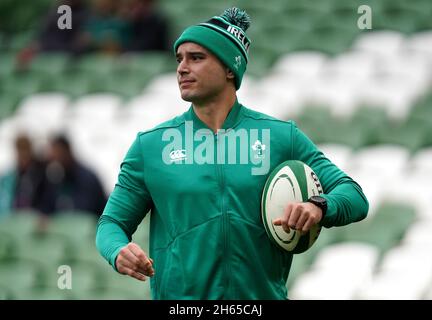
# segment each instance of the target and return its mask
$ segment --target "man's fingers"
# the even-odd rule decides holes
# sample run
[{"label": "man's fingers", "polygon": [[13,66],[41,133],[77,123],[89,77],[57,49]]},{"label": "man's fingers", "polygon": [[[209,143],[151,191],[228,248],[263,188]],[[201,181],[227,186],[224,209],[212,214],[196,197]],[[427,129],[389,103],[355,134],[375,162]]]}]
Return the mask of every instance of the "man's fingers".
[{"label": "man's fingers", "polygon": [[277,218],[273,220],[273,225],[278,226],[280,226],[282,224],[282,220],[281,218]]},{"label": "man's fingers", "polygon": [[117,268],[119,272],[123,274],[127,274],[127,270],[130,269],[136,272],[143,273],[141,274],[146,274],[147,270],[142,268],[139,263],[138,259],[130,252],[123,252],[117,259]]},{"label": "man's fingers", "polygon": [[296,226],[296,230],[302,230],[305,224],[309,217],[307,214],[301,214],[298,220],[297,221]]},{"label": "man's fingers", "polygon": [[146,281],[147,277],[143,274],[135,271],[131,269],[126,269],[126,274],[138,280],[142,281]]},{"label": "man's fingers", "polygon": [[138,260],[140,267],[146,271],[145,274],[149,276],[154,274],[154,270],[152,266],[153,264],[152,260],[150,260],[144,252],[138,245],[134,244],[129,246],[129,247],[131,251],[135,256]]},{"label": "man's fingers", "polygon": [[292,208],[290,216],[287,223],[290,228],[292,229],[296,229],[297,222],[299,219],[303,211],[303,209],[300,205],[296,205]]},{"label": "man's fingers", "polygon": [[310,230],[310,229],[314,224],[314,220],[311,218],[309,218],[304,225],[302,229],[303,232],[306,232]]}]

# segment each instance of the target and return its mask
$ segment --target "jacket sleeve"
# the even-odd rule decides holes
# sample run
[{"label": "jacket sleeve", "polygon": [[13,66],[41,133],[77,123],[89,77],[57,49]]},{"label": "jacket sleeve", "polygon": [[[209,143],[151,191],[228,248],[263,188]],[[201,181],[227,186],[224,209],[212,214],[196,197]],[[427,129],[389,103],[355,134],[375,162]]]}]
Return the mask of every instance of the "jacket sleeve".
[{"label": "jacket sleeve", "polygon": [[352,179],[328,159],[304,133],[293,123],[292,130],[292,153],[293,159],[297,159],[309,165],[317,175],[323,187],[324,194],[322,196],[327,199],[328,207],[326,215],[320,224],[325,227],[341,226],[364,219],[367,215],[369,207],[368,201],[359,184]]},{"label": "jacket sleeve", "polygon": [[113,191],[110,196],[103,212],[98,222],[96,234],[96,246],[101,255],[115,268],[115,260],[120,250],[131,241],[132,235],[136,230],[139,224],[152,207],[152,201],[144,181],[144,163],[139,134],[130,148],[124,160],[121,165],[118,180]]}]

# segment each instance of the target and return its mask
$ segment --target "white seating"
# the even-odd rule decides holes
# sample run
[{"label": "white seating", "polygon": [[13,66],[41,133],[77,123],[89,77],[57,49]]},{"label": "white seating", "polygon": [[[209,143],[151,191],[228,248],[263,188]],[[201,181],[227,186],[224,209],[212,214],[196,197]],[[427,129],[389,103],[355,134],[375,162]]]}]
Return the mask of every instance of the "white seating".
[{"label": "white seating", "polygon": [[389,56],[394,54],[398,52],[402,47],[404,43],[405,38],[401,33],[394,31],[374,31],[376,32],[363,33],[356,39],[353,45],[353,50],[364,51],[374,53],[380,55]]},{"label": "white seating", "polygon": [[15,153],[13,143],[13,141],[8,140],[4,139],[0,139],[0,151],[1,149],[0,156],[0,177],[4,174],[9,170],[13,168],[15,163]]},{"label": "white seating", "polygon": [[345,145],[326,143],[328,144],[322,144],[318,145],[318,147],[324,154],[331,161],[342,170],[345,171],[349,166],[350,159],[352,155],[352,151],[351,148]]},{"label": "white seating", "polygon": [[378,274],[370,281],[365,283],[358,291],[355,295],[356,299],[377,300],[415,300],[422,299],[428,288],[428,284],[423,277],[421,277],[406,270],[404,271],[391,271]]},{"label": "white seating", "polygon": [[[424,247],[428,247],[432,245],[432,235],[431,231],[432,225],[432,220],[427,221],[421,220],[408,228],[402,242],[407,245],[423,245]],[[421,258],[431,260],[430,262],[431,274],[432,272],[432,253],[426,250],[421,254]],[[429,210],[426,207],[425,210]],[[431,276],[432,278],[432,273]]]},{"label": "white seating", "polygon": [[378,62],[378,58],[374,53],[358,51],[348,51],[337,56],[326,63],[323,68],[322,73],[326,74],[330,76],[336,76],[343,79],[348,82],[355,81],[363,80],[367,80],[373,77],[375,73]]},{"label": "white seating", "polygon": [[352,167],[356,169],[363,169],[372,172],[375,176],[381,175],[387,177],[391,177],[396,175],[400,175],[401,172],[408,170],[409,151],[405,148],[401,146],[391,145],[379,145],[361,149],[353,155],[352,162]]},{"label": "white seating", "polygon": [[288,298],[294,300],[348,300],[353,299],[358,288],[358,284],[355,280],[356,276],[343,271],[338,273],[332,272],[328,270],[312,270],[302,274],[297,278],[292,287],[288,291]]},{"label": "white seating", "polygon": [[306,88],[307,96],[306,100],[313,105],[325,105],[329,108],[334,116],[342,118],[349,118],[354,112],[359,103],[357,95],[358,89],[362,84],[356,80],[351,79],[348,81],[342,77],[333,76],[329,76],[322,74],[313,81],[310,81]]},{"label": "white seating", "polygon": [[176,72],[173,73],[169,73],[157,76],[147,85],[143,92],[144,93],[148,92],[152,92],[156,94],[160,94],[161,96],[166,94],[171,95],[175,95],[180,96],[180,92],[178,84]]},{"label": "white seating", "polygon": [[417,33],[406,39],[405,46],[406,44],[407,49],[413,52],[425,53],[429,56],[431,56],[432,52],[432,31],[428,30],[429,31],[425,31]]},{"label": "white seating", "polygon": [[372,274],[379,256],[379,250],[374,246],[369,244],[356,242],[345,242],[326,247],[319,252],[312,266],[312,270],[330,270],[336,274],[344,270],[348,270],[360,278],[362,276],[367,278]]},{"label": "white seating", "polygon": [[422,149],[413,155],[410,161],[411,166],[414,168],[418,169],[422,169],[426,171],[429,171],[432,175],[432,148],[430,147],[428,148]]},{"label": "white seating", "polygon": [[[423,249],[428,246],[429,246],[431,242],[430,240],[431,236],[429,234],[429,243],[425,242],[419,243],[408,243],[406,235],[403,240],[403,245],[393,248],[387,252],[385,254],[378,268],[379,272],[397,272],[395,271],[410,273],[420,273],[424,277],[426,282],[432,281],[432,253]],[[422,231],[415,227],[410,227],[409,229],[423,236],[426,236],[423,229]]]},{"label": "white seating", "polygon": [[107,93],[101,94],[94,94],[83,96],[71,106],[70,113],[71,117],[75,120],[82,122],[91,127],[96,123],[100,123],[113,122],[118,114],[120,108],[122,103],[122,99],[118,95]]},{"label": "white seating", "polygon": [[312,51],[310,52],[303,52],[293,53],[287,54],[279,58],[279,59],[275,64],[272,69],[272,73],[279,74],[281,73],[287,75],[291,76],[312,78],[317,76],[321,71],[328,58],[322,53]]},{"label": "white seating", "polygon": [[31,95],[24,99],[19,106],[15,115],[16,120],[20,126],[32,130],[36,130],[43,134],[48,135],[53,133],[53,132],[61,130],[64,124],[64,116],[69,104],[69,99],[64,94],[52,93],[47,93],[45,94],[37,94]]}]

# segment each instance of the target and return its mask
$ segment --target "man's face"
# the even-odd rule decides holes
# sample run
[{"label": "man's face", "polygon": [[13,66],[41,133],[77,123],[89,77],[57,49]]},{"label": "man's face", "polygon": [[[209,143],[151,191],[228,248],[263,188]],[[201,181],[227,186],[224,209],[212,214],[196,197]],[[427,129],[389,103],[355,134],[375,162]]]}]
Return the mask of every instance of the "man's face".
[{"label": "man's face", "polygon": [[233,85],[233,74],[211,53],[200,45],[191,42],[187,42],[182,44],[178,47],[176,56],[178,64],[177,71],[177,77],[182,99],[191,102],[205,102],[211,100],[225,90],[228,86]]}]

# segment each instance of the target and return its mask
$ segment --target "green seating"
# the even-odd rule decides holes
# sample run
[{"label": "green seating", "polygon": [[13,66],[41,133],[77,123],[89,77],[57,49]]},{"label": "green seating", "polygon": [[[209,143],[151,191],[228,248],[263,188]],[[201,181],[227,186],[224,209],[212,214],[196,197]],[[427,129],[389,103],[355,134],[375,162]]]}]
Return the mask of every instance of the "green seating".
[{"label": "green seating", "polygon": [[19,99],[19,98],[12,94],[3,94],[5,95],[0,95],[0,120],[13,115],[18,105]]},{"label": "green seating", "polygon": [[70,62],[69,59],[70,59],[68,55],[59,53],[39,53],[32,61],[29,67],[30,71],[37,73],[47,74],[53,76],[59,76],[66,71]]},{"label": "green seating", "polygon": [[143,297],[133,293],[126,289],[110,288],[103,288],[105,289],[91,290],[80,293],[75,299],[82,300],[142,300]]},{"label": "green seating", "polygon": [[109,288],[115,288],[115,289],[127,291],[141,299],[149,300],[151,298],[149,281],[148,279],[144,282],[133,278],[128,276],[119,274],[113,270],[110,270],[110,272],[107,276],[107,280],[106,281],[100,289]]},{"label": "green seating", "polygon": [[381,128],[378,133],[378,144],[394,144],[403,146],[413,152],[427,145],[427,140],[430,133],[430,127],[426,126],[425,128],[422,124],[411,123],[409,124],[395,124],[385,127]]},{"label": "green seating", "polygon": [[13,237],[0,231],[0,263],[10,258],[12,254],[13,250]]},{"label": "green seating", "polygon": [[28,72],[24,72],[20,73],[15,73],[4,79],[3,80],[2,89],[5,93],[14,95],[18,97],[24,97],[28,95],[36,93],[47,89],[48,79],[46,75],[36,73]]},{"label": "green seating", "polygon": [[378,210],[373,217],[367,220],[349,225],[339,229],[338,241],[357,241],[372,244],[375,246],[383,253],[399,243],[408,227],[415,220],[415,212],[414,208],[403,204],[383,204]]},{"label": "green seating", "polygon": [[15,237],[15,250],[13,254],[13,257],[18,260],[29,259],[38,263],[43,267],[50,267],[52,264],[57,265],[64,259],[66,251],[70,249],[66,238],[57,235],[47,234],[30,234],[30,235],[19,237]]},{"label": "green seating", "polygon": [[100,270],[97,265],[87,262],[76,262],[65,260],[64,261],[50,266],[44,269],[44,276],[40,284],[41,286],[48,287],[57,287],[59,283],[65,286],[64,278],[70,270],[72,291],[76,294],[97,288],[106,281],[105,273],[98,271]]},{"label": "green seating", "polygon": [[93,214],[89,213],[76,211],[77,212],[61,212],[54,216],[50,221],[48,228],[48,233],[55,235],[60,235],[65,237],[72,241],[81,241],[84,239],[94,239],[97,221],[97,218]]},{"label": "green seating", "polygon": [[40,217],[36,212],[30,211],[15,211],[0,220],[0,232],[15,237],[22,237],[31,234],[35,231]]},{"label": "green seating", "polygon": [[35,286],[37,282],[41,275],[42,270],[41,266],[31,260],[24,260],[24,259],[20,261],[10,260],[0,262],[0,287],[10,290],[27,289]]},{"label": "green seating", "polygon": [[383,128],[387,128],[389,124],[388,114],[384,108],[374,107],[368,106],[364,106],[357,109],[354,113],[349,121],[349,126],[361,128],[364,134],[365,142],[364,140],[365,145],[372,145],[378,143],[379,137],[379,133]]},{"label": "green seating", "polygon": [[89,54],[81,57],[80,59],[75,61],[73,68],[75,71],[81,74],[86,77],[94,75],[103,76],[108,76],[112,74],[116,69],[118,65],[115,57],[101,54]]},{"label": "green seating", "polygon": [[75,73],[71,74],[64,74],[60,76],[51,79],[49,86],[50,91],[57,91],[65,94],[74,99],[78,98],[93,91],[95,87],[94,85],[95,81],[94,77],[86,77],[84,74]]},{"label": "green seating", "polygon": [[17,300],[71,300],[75,298],[73,290],[63,289],[63,290],[57,287],[50,287],[38,286],[33,288],[22,290],[14,290],[13,293],[12,299]]},{"label": "green seating", "polygon": [[9,300],[13,298],[13,294],[12,294],[10,289],[2,287],[0,287],[0,300]]},{"label": "green seating", "polygon": [[15,67],[16,57],[15,53],[10,52],[6,52],[2,51],[4,52],[0,52],[0,90],[1,88],[1,81],[3,80],[7,80],[6,78],[12,75],[15,71]]}]

